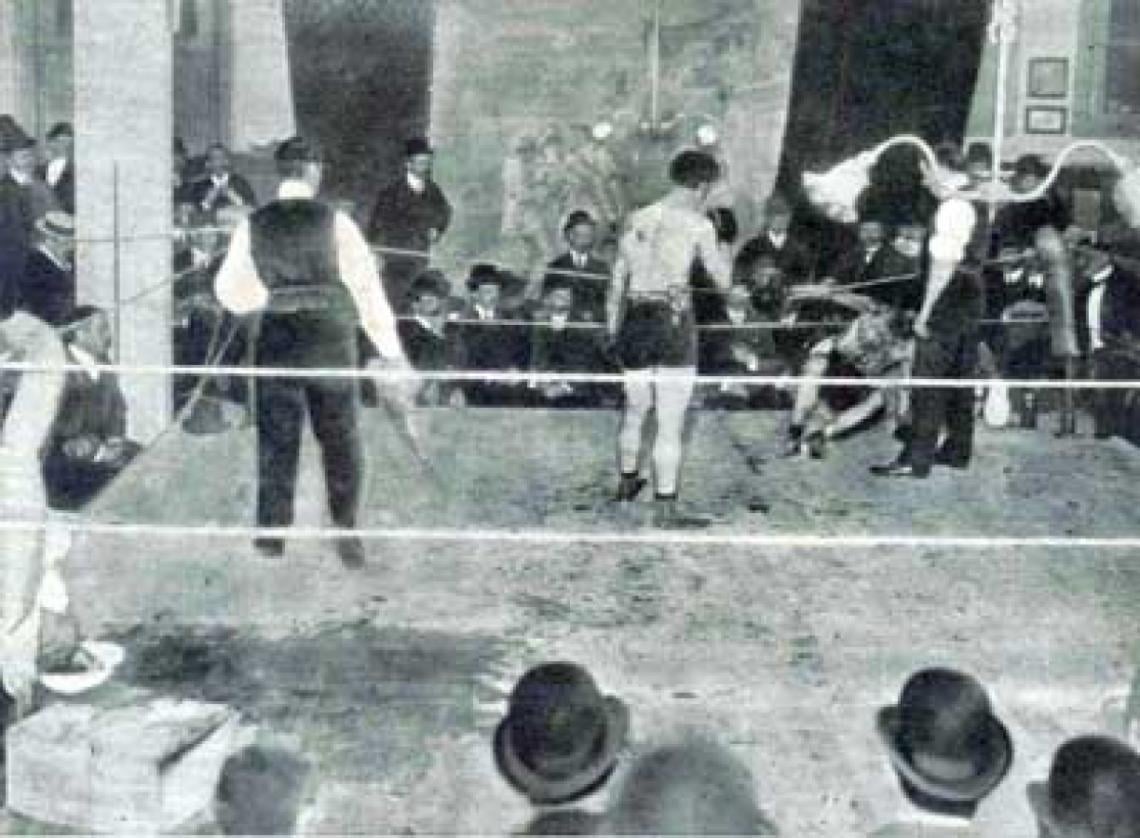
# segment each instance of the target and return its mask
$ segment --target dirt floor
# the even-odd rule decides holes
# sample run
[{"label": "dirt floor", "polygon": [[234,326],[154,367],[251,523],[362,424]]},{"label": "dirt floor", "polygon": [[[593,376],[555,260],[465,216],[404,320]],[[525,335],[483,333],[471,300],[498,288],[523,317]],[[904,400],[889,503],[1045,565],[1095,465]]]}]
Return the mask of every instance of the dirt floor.
[{"label": "dirt floor", "polygon": [[[1069,735],[1105,728],[1104,698],[1130,683],[1140,635],[1140,552],[1129,549],[773,546],[590,542],[591,534],[647,532],[648,503],[623,512],[609,502],[616,417],[608,413],[435,412],[418,417],[442,484],[426,482],[376,413],[367,420],[373,458],[366,526],[575,533],[583,538],[558,543],[401,539],[370,542],[369,565],[359,573],[342,569],[326,543],[292,541],[285,560],[261,560],[242,539],[90,536],[78,540],[66,570],[78,610],[92,631],[124,640],[131,656],[121,679],[168,693],[228,702],[264,732],[297,741],[319,768],[319,782],[304,824],[313,833],[505,833],[526,823],[530,811],[495,774],[488,741],[513,680],[529,665],[548,659],[577,659],[632,707],[634,751],[694,734],[730,745],[755,770],[760,798],[785,835],[831,837],[864,834],[900,809],[899,795],[874,737],[873,716],[915,668],[937,663],[962,667],[984,680],[1017,745],[1014,772],[981,811],[986,836],[1032,835],[1023,783],[1044,774],[1051,749]],[[700,413],[694,424],[683,493],[691,506],[717,516],[711,533],[1136,537],[1139,453],[1122,443],[1055,439],[1046,431],[981,432],[976,465],[967,473],[939,471],[928,482],[872,480],[865,467],[895,451],[881,430],[835,446],[823,462],[779,458],[780,415]],[[99,502],[97,519],[239,526],[251,518],[253,451],[249,432],[212,437],[169,436]],[[322,523],[322,495],[315,454],[307,446],[298,523]]]}]

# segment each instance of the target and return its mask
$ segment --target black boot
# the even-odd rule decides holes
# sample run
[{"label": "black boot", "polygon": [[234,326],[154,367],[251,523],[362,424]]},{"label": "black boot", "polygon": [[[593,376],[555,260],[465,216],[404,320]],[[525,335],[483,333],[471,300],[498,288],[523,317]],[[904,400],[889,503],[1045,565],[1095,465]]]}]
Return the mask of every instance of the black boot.
[{"label": "black boot", "polygon": [[623,473],[620,478],[618,488],[615,499],[619,502],[631,502],[635,500],[647,484],[646,480],[636,473],[628,474]]},{"label": "black boot", "polygon": [[680,513],[677,508],[677,500],[675,495],[662,495],[658,494],[655,499],[654,525],[663,529],[678,530],[707,528],[712,522],[708,517]]}]

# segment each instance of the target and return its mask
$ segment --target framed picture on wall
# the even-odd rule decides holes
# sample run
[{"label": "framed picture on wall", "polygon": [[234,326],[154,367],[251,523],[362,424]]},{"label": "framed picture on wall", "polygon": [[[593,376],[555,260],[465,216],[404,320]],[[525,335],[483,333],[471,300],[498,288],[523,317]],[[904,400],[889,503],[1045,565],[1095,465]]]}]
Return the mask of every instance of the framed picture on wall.
[{"label": "framed picture on wall", "polygon": [[1069,63],[1067,58],[1038,58],[1029,60],[1028,69],[1028,80],[1027,91],[1029,96],[1035,98],[1065,98],[1068,93],[1068,71]]},{"label": "framed picture on wall", "polygon": [[1026,108],[1025,121],[1025,130],[1027,134],[1066,134],[1068,110],[1062,107],[1031,106]]}]

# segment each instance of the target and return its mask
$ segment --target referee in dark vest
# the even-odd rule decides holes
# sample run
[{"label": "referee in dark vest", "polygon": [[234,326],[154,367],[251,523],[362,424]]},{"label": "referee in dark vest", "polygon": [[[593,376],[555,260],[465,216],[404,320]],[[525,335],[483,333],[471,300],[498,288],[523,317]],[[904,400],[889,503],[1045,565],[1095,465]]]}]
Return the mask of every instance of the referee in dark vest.
[{"label": "referee in dark vest", "polygon": [[[275,154],[280,183],[276,198],[237,226],[214,285],[220,303],[236,315],[256,315],[255,363],[262,368],[355,369],[358,361],[357,328],[361,326],[380,356],[370,367],[408,370],[392,310],[380,287],[377,262],[358,227],[349,217],[316,199],[323,171],[319,155],[302,137],[284,141]],[[364,479],[364,452],[358,424],[358,381],[348,377],[257,377],[256,402],[258,461],[257,525],[266,529],[291,525],[304,414],[308,413],[321,450],[331,516],[336,528],[355,529]],[[363,542],[356,536],[337,539],[338,554],[346,567],[360,567],[364,561]],[[285,552],[281,538],[257,538],[254,545],[264,555],[275,557]]]}]

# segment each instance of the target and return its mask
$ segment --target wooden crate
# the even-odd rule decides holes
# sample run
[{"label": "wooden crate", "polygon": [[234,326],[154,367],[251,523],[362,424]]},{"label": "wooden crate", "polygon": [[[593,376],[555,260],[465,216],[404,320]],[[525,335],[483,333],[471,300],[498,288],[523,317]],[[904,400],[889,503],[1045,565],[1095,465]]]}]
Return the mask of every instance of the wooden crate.
[{"label": "wooden crate", "polygon": [[36,821],[94,832],[114,834],[153,834],[173,830],[210,807],[223,764],[232,747],[240,716],[224,705],[137,696],[109,707],[70,703],[56,704],[32,716],[7,731],[7,804],[12,811]]}]

